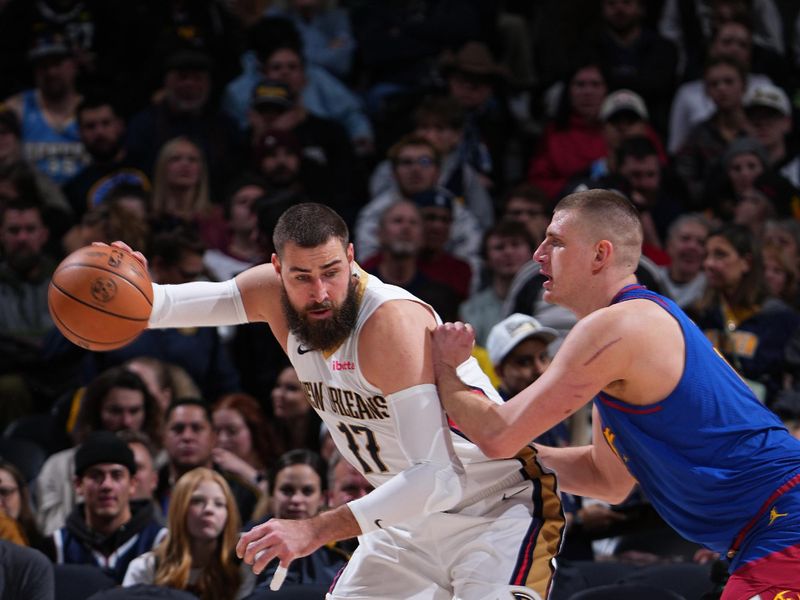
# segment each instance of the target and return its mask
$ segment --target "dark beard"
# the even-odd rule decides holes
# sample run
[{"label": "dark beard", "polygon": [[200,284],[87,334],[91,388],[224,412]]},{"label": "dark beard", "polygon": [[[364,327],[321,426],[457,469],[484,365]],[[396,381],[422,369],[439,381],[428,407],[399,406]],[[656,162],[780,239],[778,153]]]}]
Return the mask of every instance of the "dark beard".
[{"label": "dark beard", "polygon": [[120,140],[100,143],[86,149],[95,162],[102,164],[111,163],[118,153],[122,145]]},{"label": "dark beard", "polygon": [[[281,304],[289,329],[298,339],[303,346],[315,350],[323,350],[334,349],[350,335],[354,329],[357,320],[358,312],[357,281],[352,279],[345,300],[339,308],[333,307],[333,315],[329,318],[321,321],[311,320],[305,315],[300,313],[292,306],[284,288],[281,292]],[[330,302],[310,306],[305,309],[310,310],[332,308]]]},{"label": "dark beard", "polygon": [[41,254],[28,250],[18,250],[17,252],[7,255],[6,260],[9,267],[19,275],[26,279],[30,275],[38,268],[41,261]]}]

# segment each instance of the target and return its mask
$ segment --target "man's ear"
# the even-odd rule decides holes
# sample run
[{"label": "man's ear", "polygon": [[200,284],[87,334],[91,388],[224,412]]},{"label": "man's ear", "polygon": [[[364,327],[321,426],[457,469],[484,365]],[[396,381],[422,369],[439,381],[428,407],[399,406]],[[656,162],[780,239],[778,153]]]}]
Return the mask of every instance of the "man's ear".
[{"label": "man's ear", "polygon": [[612,258],[614,251],[613,243],[606,239],[598,241],[594,248],[593,265],[593,272],[597,272],[609,264]]},{"label": "man's ear", "polygon": [[280,260],[277,254],[278,253],[273,253],[271,257],[271,262],[275,270],[278,275],[281,275],[281,267]]},{"label": "man's ear", "polygon": [[351,263],[354,261],[354,247],[352,243],[353,242],[349,243],[346,250],[346,254],[348,262]]},{"label": "man's ear", "polygon": [[73,485],[77,495],[82,496],[82,488],[83,488],[82,484],[82,480],[80,477],[76,476],[73,479]]}]

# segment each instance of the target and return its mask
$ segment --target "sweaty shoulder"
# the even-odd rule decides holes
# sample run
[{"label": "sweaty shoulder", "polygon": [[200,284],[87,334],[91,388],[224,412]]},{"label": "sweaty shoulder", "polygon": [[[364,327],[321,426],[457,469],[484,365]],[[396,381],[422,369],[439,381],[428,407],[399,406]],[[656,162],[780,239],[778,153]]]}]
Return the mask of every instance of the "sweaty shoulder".
[{"label": "sweaty shoulder", "polygon": [[420,303],[410,300],[401,299],[385,302],[370,316],[361,329],[358,344],[359,359],[362,372],[369,382],[388,394],[422,383],[430,383],[434,382],[429,341],[429,332],[436,324],[435,318],[429,309]]}]

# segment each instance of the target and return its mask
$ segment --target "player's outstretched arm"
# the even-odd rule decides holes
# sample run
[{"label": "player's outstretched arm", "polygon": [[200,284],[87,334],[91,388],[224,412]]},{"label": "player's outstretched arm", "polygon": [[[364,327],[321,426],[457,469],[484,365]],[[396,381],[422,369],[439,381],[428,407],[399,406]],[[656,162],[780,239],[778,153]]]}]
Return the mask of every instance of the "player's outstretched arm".
[{"label": "player's outstretched arm", "polygon": [[[280,280],[272,264],[263,264],[252,267],[231,280],[220,282],[194,282],[177,285],[162,285],[153,283],[153,308],[148,324],[149,328],[159,328],[236,325],[248,322],[266,322],[276,325],[281,323],[279,310]],[[147,268],[148,262],[145,256],[121,241],[115,241],[111,245],[129,252]]]},{"label": "player's outstretched arm", "polygon": [[467,345],[466,341],[471,334],[463,324],[448,324],[438,327],[432,334],[438,387],[446,411],[464,433],[489,456],[495,458],[510,457],[530,441],[571,415],[611,382],[624,379],[627,366],[630,362],[629,349],[631,344],[617,310],[602,309],[581,320],[568,335],[550,366],[540,378],[505,404],[493,405],[477,396],[459,380],[455,370],[460,361],[466,360]]}]

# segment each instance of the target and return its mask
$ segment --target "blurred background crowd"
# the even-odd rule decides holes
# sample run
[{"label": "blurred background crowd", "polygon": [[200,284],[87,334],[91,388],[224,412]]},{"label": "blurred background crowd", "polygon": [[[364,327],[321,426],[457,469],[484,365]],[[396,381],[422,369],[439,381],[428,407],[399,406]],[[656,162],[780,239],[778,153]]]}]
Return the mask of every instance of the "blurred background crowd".
[{"label": "blurred background crowd", "polygon": [[[46,304],[52,270],[67,253],[94,241],[122,240],[147,254],[154,283],[223,280],[270,258],[273,223],[285,208],[300,201],[324,202],[349,223],[360,268],[416,294],[447,320],[465,319],[477,329],[476,357],[507,399],[541,376],[576,317],[542,301],[542,276],[530,255],[541,241],[556,200],[573,190],[613,188],[637,205],[646,234],[638,279],[681,304],[766,405],[800,436],[800,8],[793,0],[135,0],[0,0],[0,450],[0,539],[0,565],[23,559],[31,570],[16,570],[21,585],[54,584],[59,598],[84,598],[103,587],[153,585],[166,597],[241,598],[264,591],[270,572],[256,579],[231,552],[240,528],[271,516],[301,519],[369,492],[369,485],[334,449],[267,325],[147,331],[126,348],[98,354],[73,346],[55,330]],[[724,563],[669,531],[640,493],[618,506],[565,496],[568,522],[556,600],[611,582],[645,582],[684,598],[714,597],[724,582]],[[357,542],[324,548],[292,566],[283,595],[320,599]],[[561,446],[588,442],[590,417],[584,410],[538,441]]]}]

